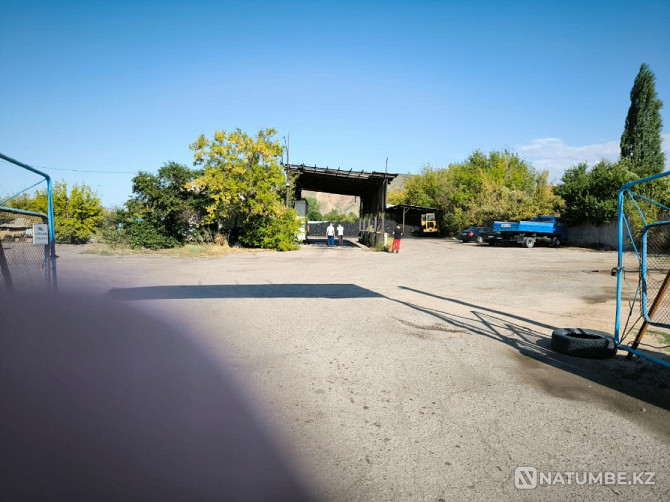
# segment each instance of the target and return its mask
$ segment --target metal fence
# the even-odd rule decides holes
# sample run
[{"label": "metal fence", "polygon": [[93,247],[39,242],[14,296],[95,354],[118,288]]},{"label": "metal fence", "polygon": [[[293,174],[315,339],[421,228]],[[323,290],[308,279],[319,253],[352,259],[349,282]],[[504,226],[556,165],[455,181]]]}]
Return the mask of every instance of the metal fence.
[{"label": "metal fence", "polygon": [[[670,329],[670,240],[670,208],[654,198],[654,194],[658,189],[658,184],[667,182],[659,180],[670,175],[670,171],[660,174],[625,184],[619,191],[618,228],[618,261],[616,270],[617,276],[617,305],[615,327],[615,342],[619,348],[633,354],[646,358],[670,368],[670,359],[660,357],[639,346],[645,345],[649,348],[659,348],[640,343],[649,325],[664,331]],[[632,344],[629,337],[636,328],[637,333]],[[635,324],[641,320],[643,324],[639,327]]]},{"label": "metal fence", "polygon": [[[0,291],[36,288],[56,289],[57,285],[52,181],[49,175],[15,159],[0,153],[0,235]],[[47,184],[47,215],[6,206],[8,203],[43,182]],[[39,182],[31,184],[34,180],[27,180],[35,175],[39,176]],[[9,197],[9,187],[15,193]]]},{"label": "metal fence", "polygon": [[[46,215],[4,207],[0,207],[0,268],[2,283],[5,289],[10,290],[43,288],[51,286],[51,278],[50,256],[47,230],[40,227],[42,225],[48,226],[48,219]],[[47,242],[43,242],[46,236]]]},{"label": "metal fence", "polygon": [[670,255],[669,251],[670,239],[670,221],[662,221],[644,227],[642,231],[642,250],[640,276],[641,284],[642,315],[649,324],[661,327],[670,327],[670,295],[666,294],[668,285],[670,281]]}]

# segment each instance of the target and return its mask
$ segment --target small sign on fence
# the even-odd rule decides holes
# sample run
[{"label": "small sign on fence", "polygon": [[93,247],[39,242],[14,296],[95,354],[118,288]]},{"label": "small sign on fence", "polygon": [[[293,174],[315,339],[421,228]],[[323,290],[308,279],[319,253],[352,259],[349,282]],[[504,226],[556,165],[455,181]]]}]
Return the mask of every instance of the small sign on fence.
[{"label": "small sign on fence", "polygon": [[33,224],[33,245],[49,245],[49,239],[48,224]]}]

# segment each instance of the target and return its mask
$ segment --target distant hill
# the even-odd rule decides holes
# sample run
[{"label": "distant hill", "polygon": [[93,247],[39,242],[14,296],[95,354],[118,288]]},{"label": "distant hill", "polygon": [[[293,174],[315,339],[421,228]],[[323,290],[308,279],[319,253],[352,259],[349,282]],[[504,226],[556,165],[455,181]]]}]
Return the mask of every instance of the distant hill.
[{"label": "distant hill", "polygon": [[[323,215],[329,212],[334,208],[339,210],[340,213],[346,214],[352,212],[358,215],[360,207],[360,201],[358,197],[343,195],[318,192],[303,190],[302,194],[303,198],[312,197],[316,199],[319,204],[319,210]],[[399,174],[389,185],[389,189],[395,189],[400,188],[404,185],[404,180],[408,178],[409,174]]]},{"label": "distant hill", "polygon": [[358,215],[360,202],[359,198],[351,196],[318,192],[308,191],[304,190],[302,194],[304,198],[311,197],[315,198],[319,204],[319,210],[323,215],[329,212],[334,208],[345,214],[352,212]]},{"label": "distant hill", "polygon": [[389,185],[389,190],[392,189],[398,189],[403,187],[406,180],[409,178],[410,174],[398,174],[398,175]]}]

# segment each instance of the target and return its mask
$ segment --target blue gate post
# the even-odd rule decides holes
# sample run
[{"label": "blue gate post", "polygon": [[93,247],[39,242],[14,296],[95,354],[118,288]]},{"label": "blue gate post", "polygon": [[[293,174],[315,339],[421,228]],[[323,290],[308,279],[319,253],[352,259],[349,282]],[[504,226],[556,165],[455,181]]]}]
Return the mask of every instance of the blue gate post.
[{"label": "blue gate post", "polygon": [[53,194],[52,181],[50,176],[45,174],[47,182],[48,213],[48,218],[50,223],[49,228],[49,247],[51,258],[50,269],[51,283],[54,290],[58,289],[57,288],[56,260],[55,241],[55,224],[53,206]]}]

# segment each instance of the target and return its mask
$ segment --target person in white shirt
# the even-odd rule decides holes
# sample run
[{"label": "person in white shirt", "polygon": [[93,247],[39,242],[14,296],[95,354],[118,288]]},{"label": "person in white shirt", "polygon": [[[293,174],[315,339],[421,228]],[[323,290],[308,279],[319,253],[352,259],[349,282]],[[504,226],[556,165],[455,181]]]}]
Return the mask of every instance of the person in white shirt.
[{"label": "person in white shirt", "polygon": [[338,239],[339,243],[339,246],[343,246],[343,240],[344,228],[341,223],[338,223],[337,232]]},{"label": "person in white shirt", "polygon": [[326,230],[327,241],[327,245],[330,247],[334,246],[334,240],[335,230],[332,222],[330,222],[329,225]]}]

